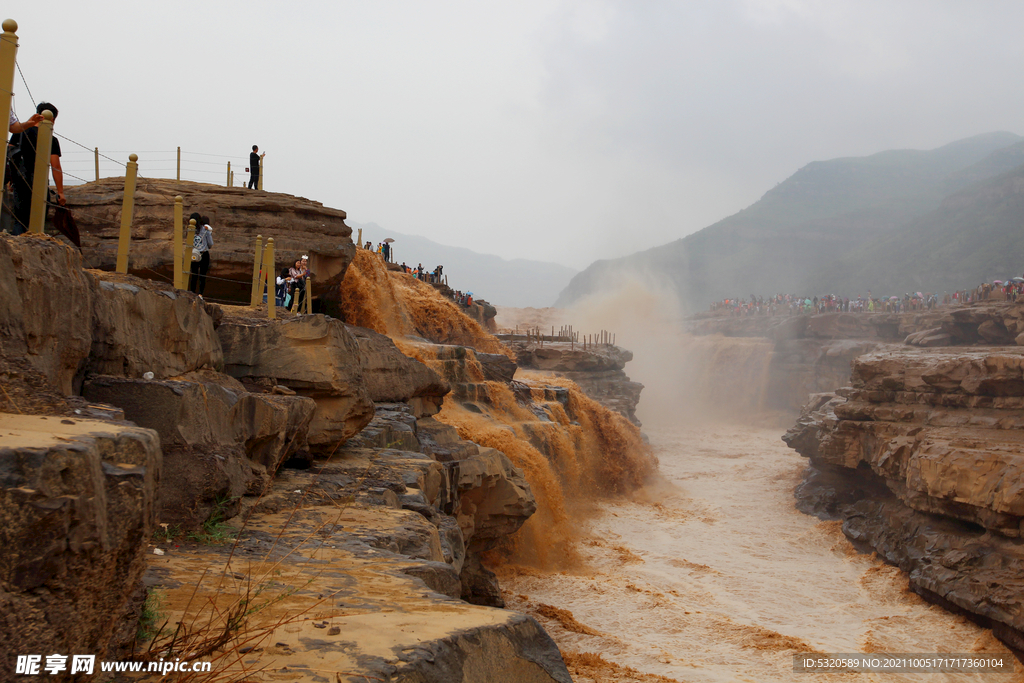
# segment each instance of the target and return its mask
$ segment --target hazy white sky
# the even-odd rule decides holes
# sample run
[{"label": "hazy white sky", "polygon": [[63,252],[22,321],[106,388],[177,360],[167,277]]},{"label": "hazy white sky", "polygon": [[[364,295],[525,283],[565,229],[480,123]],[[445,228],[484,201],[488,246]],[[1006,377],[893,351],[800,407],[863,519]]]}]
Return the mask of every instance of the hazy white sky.
[{"label": "hazy white sky", "polygon": [[[752,203],[764,192],[811,160],[872,153],[889,148],[929,148],[993,129],[1024,132],[1023,3],[974,1],[709,0],[702,2],[643,0],[279,2],[58,1],[20,4],[4,11],[19,22],[19,60],[34,98],[52,100],[60,109],[57,132],[120,159],[137,150],[143,176],[173,176],[173,149],[183,147],[185,178],[223,183],[225,158],[197,154],[234,155],[237,185],[248,179],[243,170],[252,143],[266,151],[266,188],[308,197],[347,211],[351,219],[511,258],[550,260],[576,267],[681,238]],[[65,142],[65,169],[91,179],[91,155]],[[16,108],[23,116],[34,108],[20,77],[16,76]]]}]

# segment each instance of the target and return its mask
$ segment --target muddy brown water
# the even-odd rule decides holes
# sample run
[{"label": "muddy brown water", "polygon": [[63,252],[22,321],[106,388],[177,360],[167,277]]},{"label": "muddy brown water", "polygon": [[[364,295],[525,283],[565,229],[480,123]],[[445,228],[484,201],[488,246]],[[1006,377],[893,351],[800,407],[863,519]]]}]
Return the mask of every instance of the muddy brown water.
[{"label": "muddy brown water", "polygon": [[[794,673],[792,655],[797,652],[1006,653],[1006,648],[987,630],[926,602],[908,589],[907,575],[873,557],[855,552],[835,522],[824,522],[796,511],[792,493],[805,461],[781,442],[781,428],[705,424],[695,428],[648,429],[664,479],[639,500],[601,503],[579,548],[586,569],[564,572],[504,571],[503,584],[510,607],[537,615],[564,652],[595,653],[614,665],[577,674],[576,682],[602,680],[749,681],[1024,681],[1019,664],[1015,674]],[[622,674],[628,666],[638,674]]]}]

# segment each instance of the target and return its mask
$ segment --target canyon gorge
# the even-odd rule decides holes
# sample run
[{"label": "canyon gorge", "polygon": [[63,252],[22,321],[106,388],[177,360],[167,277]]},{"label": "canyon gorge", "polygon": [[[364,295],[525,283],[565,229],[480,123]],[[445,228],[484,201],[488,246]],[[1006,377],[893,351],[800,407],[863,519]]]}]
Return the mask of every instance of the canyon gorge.
[{"label": "canyon gorge", "polygon": [[[93,652],[109,660],[177,658],[212,661],[216,677],[180,680],[439,681],[683,681],[792,680],[794,653],[937,652],[1010,655],[1021,651],[1019,470],[1024,378],[1024,304],[989,302],[909,313],[664,317],[672,305],[641,293],[558,311],[496,310],[483,302],[469,309],[352,244],[344,213],[293,197],[260,196],[257,206],[224,212],[224,275],[242,280],[254,234],[271,224],[248,221],[246,209],[300,216],[301,237],[285,253],[306,252],[325,276],[314,288],[315,314],[268,313],[224,285],[211,302],[167,284],[167,189],[154,180],[143,203],[138,266],[126,275],[109,272],[111,234],[83,220],[83,252],[48,236],[0,237],[3,491],[3,634],[9,651]],[[619,344],[494,336],[515,322],[549,328],[552,316],[618,332]],[[98,187],[69,191],[69,202],[98,211],[106,196]],[[218,188],[208,199],[197,186],[195,201],[245,203],[238,192]],[[993,680],[1018,680],[1022,670],[1011,655],[1008,671],[987,675]],[[862,674],[865,680],[918,680],[912,675]],[[841,680],[837,672],[805,675],[811,680]],[[969,674],[945,673],[937,680],[973,680]]]}]

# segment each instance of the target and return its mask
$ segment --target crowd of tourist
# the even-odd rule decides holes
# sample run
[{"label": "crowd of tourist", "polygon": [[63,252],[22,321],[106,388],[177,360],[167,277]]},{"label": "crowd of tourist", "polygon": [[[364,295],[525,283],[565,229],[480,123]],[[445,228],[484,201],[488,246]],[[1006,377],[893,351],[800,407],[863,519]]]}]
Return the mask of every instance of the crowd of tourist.
[{"label": "crowd of tourist", "polygon": [[[418,263],[416,267],[410,267],[403,261],[399,266],[402,272],[409,274],[421,281],[432,285],[447,285],[443,272],[444,266],[439,264],[432,270],[425,268],[422,263]],[[473,293],[449,289],[445,286],[442,291],[454,302],[465,308],[471,306],[473,302]],[[392,263],[391,258],[393,254],[389,241],[379,243],[374,249],[371,242],[367,241],[363,247],[381,256],[385,262]]]},{"label": "crowd of tourist", "polygon": [[940,298],[937,294],[921,292],[905,293],[901,296],[873,296],[869,290],[866,296],[861,295],[854,298],[837,296],[832,294],[808,297],[791,294],[778,294],[768,297],[752,295],[748,298],[725,299],[711,303],[710,311],[733,316],[764,315],[768,316],[827,313],[833,312],[872,313],[899,313],[928,310],[940,305],[965,304],[987,300],[1002,300],[1015,301],[1020,297],[1024,297],[1024,277],[1016,277],[1007,281],[997,280],[991,283],[984,283],[973,289],[946,293]]}]

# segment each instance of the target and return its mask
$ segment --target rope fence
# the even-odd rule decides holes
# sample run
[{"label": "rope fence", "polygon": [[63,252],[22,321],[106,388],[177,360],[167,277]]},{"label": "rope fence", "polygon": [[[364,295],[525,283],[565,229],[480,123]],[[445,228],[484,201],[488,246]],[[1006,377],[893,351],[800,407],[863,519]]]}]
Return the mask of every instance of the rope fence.
[{"label": "rope fence", "polygon": [[[15,206],[11,213],[15,221],[16,234],[23,232],[42,234],[49,208],[62,205],[49,200],[50,159],[51,141],[55,137],[81,149],[62,150],[60,168],[62,175],[84,184],[89,174],[96,180],[109,175],[124,176],[125,184],[120,221],[82,211],[77,212],[97,223],[118,227],[118,242],[116,272],[123,274],[128,272],[135,190],[139,179],[145,184],[147,179],[138,173],[138,152],[131,152],[126,163],[53,130],[55,112],[47,109],[41,112],[43,120],[37,124],[34,152],[26,149],[15,163],[0,165],[0,186],[6,188],[7,180],[13,184]],[[185,269],[185,253],[191,249],[191,235],[197,234],[195,219],[189,221],[190,232],[186,233],[183,221],[183,198],[179,195],[174,198],[172,249],[174,260],[172,279],[149,267],[139,269],[184,290],[185,275],[204,292],[206,278],[250,288],[249,305],[254,308],[260,305],[266,291],[268,318],[276,318],[276,289],[274,241],[271,236],[264,245],[261,234],[255,238],[252,281],[215,276],[197,269]],[[189,174],[218,174],[213,166],[223,165],[226,185],[233,186],[232,160],[244,167],[249,158],[205,152],[183,152],[179,147],[172,151],[149,150],[141,153],[157,156],[149,163],[174,165],[147,167],[147,173],[175,172],[175,178],[180,181],[183,169]],[[14,113],[13,100],[14,71],[18,72],[35,109],[39,109],[17,57],[17,22],[8,18],[3,23],[3,32],[0,36],[0,107]],[[292,312],[312,314],[312,280],[306,276],[303,281],[294,284]],[[259,189],[263,189],[263,166],[261,162]],[[11,178],[5,178],[8,166],[14,170]],[[35,161],[29,178],[29,159]],[[227,303],[238,302],[217,299],[212,301]],[[110,155],[128,152],[111,151]],[[181,166],[184,153],[186,167]]]}]

